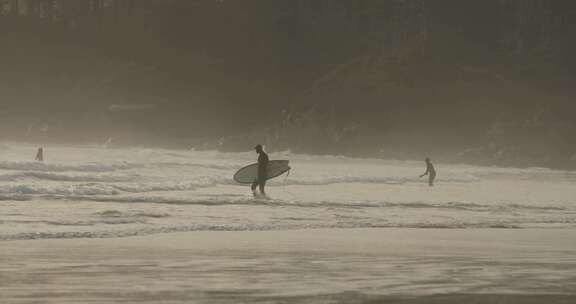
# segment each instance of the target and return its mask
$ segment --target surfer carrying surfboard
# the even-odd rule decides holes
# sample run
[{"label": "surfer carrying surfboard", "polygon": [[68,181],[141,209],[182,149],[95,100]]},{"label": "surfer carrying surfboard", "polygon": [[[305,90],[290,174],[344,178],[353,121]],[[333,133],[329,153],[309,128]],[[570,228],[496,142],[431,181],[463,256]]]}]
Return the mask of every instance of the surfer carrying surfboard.
[{"label": "surfer carrying surfboard", "polygon": [[257,196],[256,188],[259,187],[260,195],[265,196],[265,186],[267,178],[267,173],[268,169],[269,159],[268,155],[264,151],[262,145],[259,144],[254,147],[255,151],[259,154],[258,159],[258,172],[256,180],[252,183],[251,188],[254,195]]},{"label": "surfer carrying surfboard", "polygon": [[[243,167],[236,171],[233,177],[234,181],[241,184],[251,185],[253,194],[258,198],[262,196],[265,197],[264,187],[267,180],[277,177],[290,171],[289,160],[269,160],[267,155],[263,150],[262,146],[260,144],[254,148],[259,155],[258,162]],[[259,185],[261,194],[257,193],[256,189]]]}]

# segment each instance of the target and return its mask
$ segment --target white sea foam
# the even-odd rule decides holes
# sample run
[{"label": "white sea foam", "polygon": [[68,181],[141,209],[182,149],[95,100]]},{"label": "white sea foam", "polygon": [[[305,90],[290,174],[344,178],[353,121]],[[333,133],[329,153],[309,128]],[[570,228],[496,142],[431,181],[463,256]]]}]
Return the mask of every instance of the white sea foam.
[{"label": "white sea foam", "polygon": [[111,172],[119,170],[125,170],[138,167],[139,165],[127,163],[128,162],[114,163],[97,163],[75,164],[49,163],[24,161],[0,161],[0,170],[29,171],[52,172],[77,171],[82,172]]},{"label": "white sea foam", "polygon": [[576,227],[576,174],[540,168],[522,169],[436,164],[438,174],[435,187],[427,187],[427,178],[418,178],[425,168],[422,162],[357,159],[335,156],[318,156],[296,155],[287,152],[270,154],[271,159],[290,159],[291,173],[270,181],[266,190],[273,199],[253,199],[248,185],[236,185],[231,177],[236,170],[255,161],[254,153],[221,153],[213,151],[196,151],[152,149],[105,149],[97,147],[55,146],[44,148],[48,161],[44,163],[27,161],[23,156],[33,155],[36,147],[10,144],[0,151],[0,239],[26,239],[82,237],[113,237],[177,231],[206,230],[252,230],[375,227],[450,228],[454,229],[475,228]]},{"label": "white sea foam", "polygon": [[0,185],[0,194],[7,195],[59,195],[63,196],[82,195],[115,195],[121,193],[114,187],[109,185],[97,184],[85,184],[63,185],[25,184],[13,184],[9,185]]},{"label": "white sea foam", "polygon": [[39,171],[40,172],[32,171],[24,172],[5,174],[0,174],[0,181],[5,181],[5,182],[31,179],[51,181],[74,182],[125,182],[137,180],[139,176],[135,174],[123,175],[101,174],[96,173],[92,174],[77,174],[55,173]]},{"label": "white sea foam", "polygon": [[[301,185],[316,186],[344,183],[365,184],[393,184],[416,183],[421,183],[422,179],[416,176],[355,176],[345,175],[341,176],[335,175],[330,176],[303,176],[299,179],[290,179],[286,178],[283,182],[287,185]],[[470,182],[479,181],[478,178],[471,176],[456,176],[452,177],[438,177],[436,181],[439,182]]]},{"label": "white sea foam", "polygon": [[[27,232],[8,235],[4,235],[0,234],[0,240],[23,240],[46,239],[98,238],[112,238],[138,236],[162,233],[199,231],[259,231],[282,230],[321,229],[340,229],[363,228],[408,228],[431,229],[452,229],[475,228],[512,229],[519,229],[520,227],[512,225],[507,225],[496,223],[481,223],[473,225],[467,225],[459,223],[445,224],[387,224],[374,225],[359,223],[342,223],[333,225],[323,224],[306,224],[302,225],[294,224],[261,225],[255,224],[206,224],[184,225],[176,225],[160,227],[148,227],[139,229],[135,229],[99,231],[79,231],[57,232]],[[127,221],[116,220],[108,222],[107,224],[127,224],[138,223],[135,220]]]}]

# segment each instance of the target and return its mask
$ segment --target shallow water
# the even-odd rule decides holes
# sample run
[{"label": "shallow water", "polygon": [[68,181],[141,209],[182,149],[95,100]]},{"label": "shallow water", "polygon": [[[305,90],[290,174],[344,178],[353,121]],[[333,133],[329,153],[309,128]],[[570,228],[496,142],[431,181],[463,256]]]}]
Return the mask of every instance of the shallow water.
[{"label": "shallow water", "polygon": [[571,229],[537,229],[500,231],[491,229],[456,230],[418,229],[322,229],[309,231],[304,230],[256,232],[203,232],[119,239],[95,240],[6,241],[4,250],[0,254],[0,302],[5,303],[383,303],[466,303],[572,303],[576,298],[576,246]]},{"label": "shallow water", "polygon": [[116,237],[180,231],[213,230],[270,230],[324,228],[392,227],[435,228],[528,228],[532,227],[561,228],[576,227],[576,173],[538,168],[515,169],[436,164],[438,172],[437,185],[431,189],[418,175],[424,171],[424,163],[367,159],[352,159],[343,157],[295,155],[288,153],[272,153],[270,159],[290,159],[292,168],[289,176],[281,176],[268,184],[269,199],[254,199],[246,186],[236,184],[231,180],[235,170],[256,160],[254,153],[230,153],[145,149],[107,149],[95,146],[45,146],[47,162],[43,163],[29,161],[34,155],[35,147],[19,144],[4,144],[0,150],[0,240],[23,239]]}]

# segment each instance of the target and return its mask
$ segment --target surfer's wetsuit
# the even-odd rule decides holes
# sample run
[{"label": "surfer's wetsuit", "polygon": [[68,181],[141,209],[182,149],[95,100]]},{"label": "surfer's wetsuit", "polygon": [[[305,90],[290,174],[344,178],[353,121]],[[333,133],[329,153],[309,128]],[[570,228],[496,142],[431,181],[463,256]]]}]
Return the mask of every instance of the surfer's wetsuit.
[{"label": "surfer's wetsuit", "polygon": [[255,180],[251,187],[253,193],[259,185],[260,194],[265,195],[265,191],[264,190],[267,178],[267,171],[268,167],[269,159],[268,155],[263,151],[258,151],[259,155],[258,160],[258,176],[256,182]]},{"label": "surfer's wetsuit", "polygon": [[43,162],[44,160],[43,152],[43,148],[41,146],[37,151],[37,153],[35,159],[37,161]]},{"label": "surfer's wetsuit", "polygon": [[433,165],[429,159],[426,160],[427,167],[426,171],[422,176],[428,175],[428,178],[429,186],[433,186],[436,175],[436,171]]}]

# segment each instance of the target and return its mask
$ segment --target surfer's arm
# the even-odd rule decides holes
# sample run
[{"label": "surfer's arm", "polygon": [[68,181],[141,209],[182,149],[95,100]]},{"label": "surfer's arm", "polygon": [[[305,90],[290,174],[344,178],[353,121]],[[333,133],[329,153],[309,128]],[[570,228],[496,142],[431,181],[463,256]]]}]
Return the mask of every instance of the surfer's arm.
[{"label": "surfer's arm", "polygon": [[259,170],[262,172],[267,172],[269,161],[268,157],[266,156],[264,157],[261,158],[263,159],[259,159]]},{"label": "surfer's arm", "polygon": [[428,167],[426,171],[424,174],[420,175],[420,177],[423,177],[429,174],[430,171]]},{"label": "surfer's arm", "polygon": [[266,162],[260,162],[258,168],[258,177],[261,178],[265,178],[266,176],[268,165],[268,163]]}]

